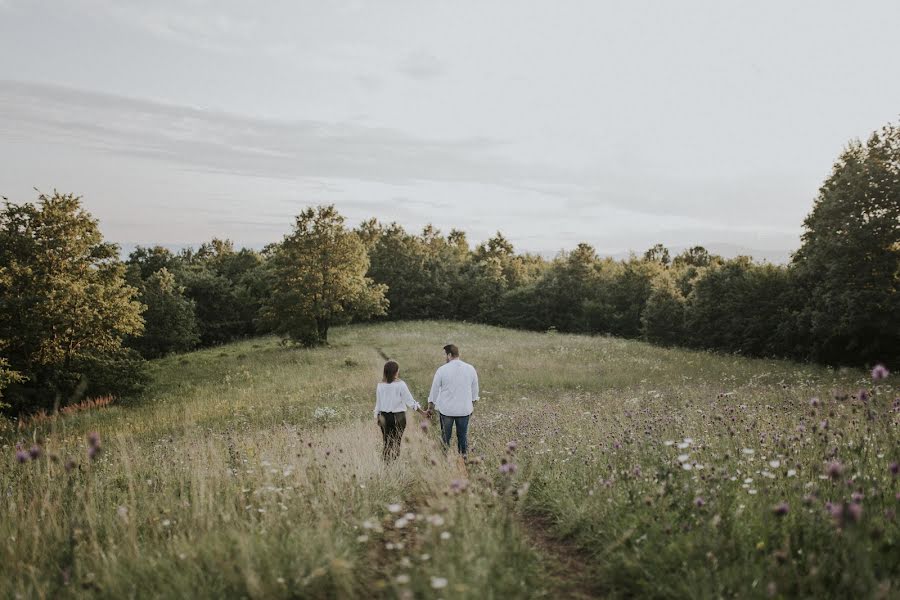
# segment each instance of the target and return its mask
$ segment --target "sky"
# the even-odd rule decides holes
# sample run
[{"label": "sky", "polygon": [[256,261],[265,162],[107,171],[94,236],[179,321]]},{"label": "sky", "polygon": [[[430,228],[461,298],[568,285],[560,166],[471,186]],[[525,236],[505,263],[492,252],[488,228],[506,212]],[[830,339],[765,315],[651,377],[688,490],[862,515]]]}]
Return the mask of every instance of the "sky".
[{"label": "sky", "polygon": [[798,247],[803,220],[845,144],[900,118],[900,2],[575,1],[295,0],[0,0],[0,193],[15,202],[33,201],[39,190],[79,193],[108,239],[125,244],[191,244],[222,236],[251,247],[280,240],[304,206],[334,203],[352,226],[371,216],[417,231],[430,222],[444,231],[463,229],[475,243],[500,230],[521,250],[550,254],[586,241],[605,254],[641,251],[658,242],[677,248],[697,244],[779,260]]}]

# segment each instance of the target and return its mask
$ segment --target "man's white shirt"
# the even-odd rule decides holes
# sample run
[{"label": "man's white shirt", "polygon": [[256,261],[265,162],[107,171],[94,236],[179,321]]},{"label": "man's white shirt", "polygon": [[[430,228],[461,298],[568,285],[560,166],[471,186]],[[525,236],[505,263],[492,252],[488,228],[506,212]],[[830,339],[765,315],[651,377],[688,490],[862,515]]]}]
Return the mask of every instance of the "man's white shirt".
[{"label": "man's white shirt", "polygon": [[479,398],[479,386],[477,372],[473,366],[459,359],[453,359],[436,370],[428,401],[433,404],[442,415],[457,417],[468,416],[474,411],[474,404]]}]

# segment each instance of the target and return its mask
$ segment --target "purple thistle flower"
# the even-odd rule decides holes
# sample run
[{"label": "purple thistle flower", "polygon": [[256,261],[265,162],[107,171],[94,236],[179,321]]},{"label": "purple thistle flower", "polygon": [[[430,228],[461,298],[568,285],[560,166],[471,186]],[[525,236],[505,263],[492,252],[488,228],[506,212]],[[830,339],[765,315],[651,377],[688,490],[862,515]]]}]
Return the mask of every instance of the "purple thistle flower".
[{"label": "purple thistle flower", "polygon": [[35,460],[39,458],[42,454],[42,450],[39,445],[35,444],[29,450],[29,454],[30,458]]},{"label": "purple thistle flower", "polygon": [[892,476],[897,477],[900,472],[900,466],[897,462],[893,462],[890,466],[889,469],[892,475]]},{"label": "purple thistle flower", "polygon": [[861,518],[863,510],[862,505],[857,503],[852,503],[846,506],[846,512],[850,519],[854,522],[858,522]]},{"label": "purple thistle flower", "polygon": [[99,434],[96,432],[92,432],[88,434],[87,438],[90,446],[99,448],[101,440]]},{"label": "purple thistle flower", "polygon": [[872,379],[875,381],[879,381],[887,378],[890,374],[889,370],[881,363],[875,365],[871,372]]},{"label": "purple thistle flower", "polygon": [[451,481],[450,488],[454,493],[458,493],[464,491],[468,485],[468,481],[463,479],[456,479]]},{"label": "purple thistle flower", "polygon": [[17,462],[21,464],[28,462],[30,460],[30,456],[28,453],[21,450],[17,450],[15,456]]},{"label": "purple thistle flower", "polygon": [[70,459],[67,459],[64,465],[66,472],[70,472],[76,467],[76,463],[73,459],[69,458]]},{"label": "purple thistle flower", "polygon": [[858,399],[863,402],[867,402],[869,398],[869,394],[868,390],[864,389],[861,389],[858,394]]},{"label": "purple thistle flower", "polygon": [[833,479],[838,479],[841,475],[843,471],[843,465],[838,461],[833,461],[828,463],[826,467],[826,473]]},{"label": "purple thistle flower", "polygon": [[789,506],[786,502],[782,502],[773,507],[773,513],[778,516],[784,516],[788,514],[789,510]]},{"label": "purple thistle flower", "polygon": [[705,501],[702,497],[696,497],[694,501],[695,506],[699,507],[703,507],[704,506],[706,502]]},{"label": "purple thistle flower", "polygon": [[820,402],[818,397],[813,397],[810,401],[810,405],[813,407],[818,407],[818,406]]},{"label": "purple thistle flower", "polygon": [[95,459],[100,452],[101,449],[99,445],[95,446],[96,445],[91,445],[88,449],[88,453],[87,451],[88,456],[91,460]]},{"label": "purple thistle flower", "polygon": [[857,504],[861,503],[864,497],[864,495],[860,492],[853,492],[851,496],[852,501]]},{"label": "purple thistle flower", "polygon": [[504,462],[504,463],[500,465],[499,469],[500,473],[505,474],[512,474],[516,472],[517,466],[513,463],[508,463]]},{"label": "purple thistle flower", "polygon": [[513,453],[517,448],[517,441],[513,440],[507,443],[507,452],[509,453]]}]

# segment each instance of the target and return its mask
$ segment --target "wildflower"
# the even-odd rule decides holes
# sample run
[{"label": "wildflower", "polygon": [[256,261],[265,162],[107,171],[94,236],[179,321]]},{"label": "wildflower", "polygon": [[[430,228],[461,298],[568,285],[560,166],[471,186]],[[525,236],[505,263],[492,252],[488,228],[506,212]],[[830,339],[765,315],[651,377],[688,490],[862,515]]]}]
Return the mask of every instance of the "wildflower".
[{"label": "wildflower", "polygon": [[868,401],[869,397],[869,392],[865,389],[861,389],[858,394],[858,399],[863,402],[864,402]]},{"label": "wildflower", "polygon": [[517,448],[517,443],[514,439],[513,441],[508,442],[506,449],[509,454],[513,453]]},{"label": "wildflower", "polygon": [[681,463],[683,463],[689,460],[689,454],[682,454],[677,457],[677,460]]},{"label": "wildflower", "polygon": [[88,456],[91,460],[95,459],[100,452],[101,449],[99,445],[95,446],[93,445],[88,448]]},{"label": "wildflower", "polygon": [[863,509],[861,504],[855,502],[846,506],[846,511],[848,515],[853,522],[858,522],[861,518]]},{"label": "wildflower", "polygon": [[668,440],[664,441],[664,443],[665,446],[669,447],[675,444],[676,443],[672,440]]},{"label": "wildflower", "polygon": [[779,460],[774,460],[768,461],[771,468],[775,469],[779,468],[781,464]]},{"label": "wildflower", "polygon": [[446,588],[448,584],[448,580],[445,578],[431,576],[431,587],[434,589],[441,589]]},{"label": "wildflower", "polygon": [[362,535],[357,536],[356,541],[359,543],[364,543],[368,541],[369,540],[369,536],[365,534],[360,534]]},{"label": "wildflower", "polygon": [[166,519],[161,522],[161,525],[166,528],[171,526],[171,521],[168,519]]},{"label": "wildflower", "polygon": [[96,432],[92,432],[87,435],[88,441],[90,446],[100,448],[100,435]]},{"label": "wildflower", "polygon": [[819,406],[820,402],[819,398],[818,397],[814,397],[810,399],[810,405],[815,408]]},{"label": "wildflower", "polygon": [[424,420],[420,422],[420,428],[423,432],[427,432],[429,427],[428,421]]},{"label": "wildflower", "polygon": [[838,461],[833,461],[828,463],[826,467],[826,471],[827,475],[833,479],[838,479],[841,475],[843,471],[843,465]]},{"label": "wildflower", "polygon": [[74,460],[70,458],[68,459],[67,459],[64,465],[66,472],[70,472],[77,466]]},{"label": "wildflower", "polygon": [[793,477],[796,476],[797,472],[795,469],[789,469],[787,472],[787,476],[789,477]]},{"label": "wildflower", "polygon": [[773,513],[778,516],[784,516],[788,514],[789,510],[789,506],[786,502],[782,502],[773,507]]},{"label": "wildflower", "polygon": [[506,462],[505,458],[499,468],[500,473],[505,474],[512,474],[516,472],[517,466],[513,463]]},{"label": "wildflower", "polygon": [[42,454],[42,450],[39,445],[35,444],[29,450],[29,455],[31,459],[35,460],[39,458]]},{"label": "wildflower", "polygon": [[897,462],[894,462],[890,465],[889,469],[891,473],[894,477],[897,477],[900,472],[900,466]]},{"label": "wildflower", "polygon": [[410,581],[410,576],[406,574],[399,574],[395,579],[396,583],[403,585],[408,584]]},{"label": "wildflower", "polygon": [[402,505],[398,503],[394,503],[387,506],[387,510],[392,513],[399,513],[402,509]]},{"label": "wildflower", "polygon": [[876,364],[871,373],[872,379],[875,381],[879,381],[884,379],[888,377],[890,373],[886,367],[882,364]]},{"label": "wildflower", "polygon": [[465,490],[468,485],[468,481],[463,479],[456,479],[451,482],[450,487],[451,491],[455,493],[459,493]]},{"label": "wildflower", "polygon": [[447,531],[445,531],[440,534],[440,539],[443,540],[447,540],[451,538],[451,533]]},{"label": "wildflower", "polygon": [[15,456],[17,462],[21,464],[30,461],[30,455],[26,452],[22,450],[17,450]]},{"label": "wildflower", "polygon": [[405,528],[406,526],[409,522],[405,517],[401,517],[395,521],[394,526],[395,528],[400,529]]},{"label": "wildflower", "polygon": [[857,504],[861,503],[864,497],[862,493],[858,492],[854,492],[851,496],[852,501]]},{"label": "wildflower", "polygon": [[444,525],[445,521],[443,517],[439,515],[432,515],[427,518],[427,520],[430,524],[437,527],[440,527]]},{"label": "wildflower", "polygon": [[705,504],[705,500],[701,497],[696,497],[694,501],[695,506],[699,507],[703,507]]},{"label": "wildflower", "polygon": [[750,448],[742,448],[742,453],[746,455],[751,456],[755,454],[755,450]]}]

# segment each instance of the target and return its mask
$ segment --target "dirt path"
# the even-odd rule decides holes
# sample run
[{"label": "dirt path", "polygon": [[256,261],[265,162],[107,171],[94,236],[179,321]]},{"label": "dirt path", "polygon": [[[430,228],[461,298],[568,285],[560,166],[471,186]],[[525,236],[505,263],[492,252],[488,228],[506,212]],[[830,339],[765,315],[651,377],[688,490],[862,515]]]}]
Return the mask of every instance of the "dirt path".
[{"label": "dirt path", "polygon": [[583,552],[553,535],[551,522],[548,518],[533,515],[522,516],[518,519],[525,536],[541,557],[541,561],[547,575],[552,598],[562,598],[584,600],[605,597],[591,576],[589,557]]}]

